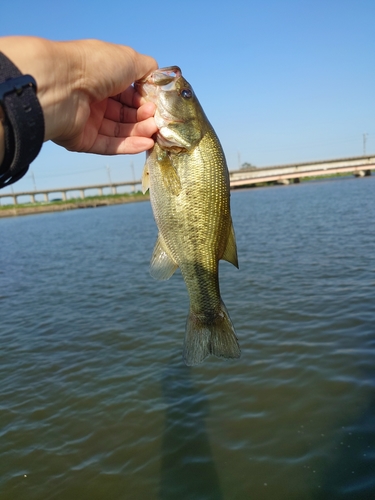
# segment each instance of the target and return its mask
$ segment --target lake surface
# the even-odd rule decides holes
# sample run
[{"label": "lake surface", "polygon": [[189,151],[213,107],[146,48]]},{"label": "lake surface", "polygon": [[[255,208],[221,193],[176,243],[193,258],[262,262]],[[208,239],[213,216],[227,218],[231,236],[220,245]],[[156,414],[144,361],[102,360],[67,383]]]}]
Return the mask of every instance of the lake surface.
[{"label": "lake surface", "polygon": [[233,192],[232,212],[237,239],[240,270],[223,261],[220,267],[221,292],[241,341],[242,359],[225,361],[210,357],[199,367],[185,367],[181,355],[189,299],[179,271],[167,282],[153,281],[147,270],[157,233],[149,202],[0,220],[0,500],[144,500],[374,500],[375,490],[375,176],[361,179],[352,178]]}]

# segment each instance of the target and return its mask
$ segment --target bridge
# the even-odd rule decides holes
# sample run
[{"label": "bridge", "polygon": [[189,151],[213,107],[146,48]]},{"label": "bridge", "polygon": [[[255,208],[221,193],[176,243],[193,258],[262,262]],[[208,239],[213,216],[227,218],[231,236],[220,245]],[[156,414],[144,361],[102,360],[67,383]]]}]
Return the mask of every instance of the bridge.
[{"label": "bridge", "polygon": [[355,157],[302,163],[260,168],[246,169],[230,171],[230,180],[231,188],[237,188],[251,185],[261,183],[273,182],[286,184],[292,180],[295,183],[299,182],[301,178],[317,176],[327,176],[339,173],[352,173],[357,176],[371,175],[371,170],[375,168],[375,155]]},{"label": "bridge", "polygon": [[[315,176],[327,176],[339,173],[352,173],[357,176],[371,175],[371,170],[375,169],[375,156],[371,155],[369,156],[363,156],[339,159],[310,162],[250,169],[235,170],[230,172],[230,184],[233,189],[261,183],[273,182],[280,183],[299,182],[301,178]],[[75,191],[80,193],[80,198],[84,199],[87,190],[96,190],[99,196],[103,196],[103,190],[109,188],[112,194],[117,194],[117,188],[131,185],[134,192],[136,187],[141,185],[141,180],[115,183],[64,188],[48,189],[4,194],[0,192],[0,204],[2,198],[13,198],[13,203],[18,205],[18,197],[23,196],[29,196],[32,203],[36,202],[36,195],[43,195],[45,203],[50,202],[49,195],[61,193],[61,200],[67,201],[67,193]]]},{"label": "bridge", "polygon": [[43,195],[45,204],[46,203],[50,202],[49,195],[54,194],[60,194],[63,201],[67,201],[67,193],[77,191],[80,193],[80,198],[84,200],[87,190],[96,190],[98,196],[103,196],[103,189],[109,188],[112,194],[118,194],[117,188],[131,185],[134,192],[137,185],[141,185],[142,181],[138,181],[127,181],[115,183],[84,186],[79,186],[64,188],[48,189],[19,192],[15,192],[4,194],[0,193],[0,205],[1,203],[1,198],[12,198],[14,205],[18,204],[18,197],[23,196],[29,196],[32,203],[36,203],[36,195]]}]

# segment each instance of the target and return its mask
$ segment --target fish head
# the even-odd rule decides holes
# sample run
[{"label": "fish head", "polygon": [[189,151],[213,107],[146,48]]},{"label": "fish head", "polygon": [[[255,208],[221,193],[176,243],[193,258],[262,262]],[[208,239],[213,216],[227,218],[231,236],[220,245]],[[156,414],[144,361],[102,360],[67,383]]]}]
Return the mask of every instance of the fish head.
[{"label": "fish head", "polygon": [[163,149],[178,151],[188,151],[194,148],[199,142],[204,135],[206,119],[203,111],[190,84],[183,77],[180,68],[176,66],[166,67],[155,71],[141,80],[135,82],[135,89],[148,101],[154,102],[156,106],[155,119],[158,130],[156,141]]}]

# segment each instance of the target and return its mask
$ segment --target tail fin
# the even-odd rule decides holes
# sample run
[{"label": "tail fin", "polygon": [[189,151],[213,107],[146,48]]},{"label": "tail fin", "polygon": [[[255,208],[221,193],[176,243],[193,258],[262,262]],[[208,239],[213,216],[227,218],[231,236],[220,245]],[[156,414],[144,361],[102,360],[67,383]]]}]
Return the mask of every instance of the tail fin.
[{"label": "tail fin", "polygon": [[224,303],[222,301],[220,312],[211,323],[204,322],[190,311],[187,321],[183,355],[186,365],[193,366],[202,363],[205,358],[210,354],[224,358],[239,358],[241,353],[235,331]]}]

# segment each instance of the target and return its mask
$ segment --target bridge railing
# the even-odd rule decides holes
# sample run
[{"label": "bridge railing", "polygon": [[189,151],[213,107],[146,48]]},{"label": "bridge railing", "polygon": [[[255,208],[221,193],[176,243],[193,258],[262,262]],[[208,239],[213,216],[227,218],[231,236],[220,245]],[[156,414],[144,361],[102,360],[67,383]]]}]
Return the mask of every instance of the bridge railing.
[{"label": "bridge railing", "polygon": [[265,182],[281,182],[289,180],[294,180],[294,182],[298,182],[300,178],[306,177],[317,176],[331,175],[339,173],[351,172],[355,175],[362,176],[371,174],[371,170],[375,169],[375,156],[361,156],[341,159],[329,160],[295,164],[284,165],[272,167],[255,168],[250,170],[238,170],[230,172],[230,182],[232,188]]},{"label": "bridge railing", "polygon": [[68,192],[79,192],[82,200],[86,197],[86,191],[91,190],[97,190],[98,196],[103,196],[103,189],[110,189],[112,194],[118,194],[118,188],[126,186],[132,186],[134,192],[137,186],[141,186],[142,180],[130,181],[107,184],[103,184],[87,186],[76,186],[65,188],[46,189],[30,191],[8,193],[4,194],[0,192],[0,204],[1,202],[1,198],[12,198],[15,205],[18,204],[18,198],[22,196],[29,196],[31,204],[36,202],[36,196],[43,195],[45,204],[46,203],[50,202],[49,195],[54,194],[61,194],[61,199],[65,202],[68,198]]}]

